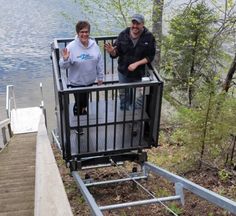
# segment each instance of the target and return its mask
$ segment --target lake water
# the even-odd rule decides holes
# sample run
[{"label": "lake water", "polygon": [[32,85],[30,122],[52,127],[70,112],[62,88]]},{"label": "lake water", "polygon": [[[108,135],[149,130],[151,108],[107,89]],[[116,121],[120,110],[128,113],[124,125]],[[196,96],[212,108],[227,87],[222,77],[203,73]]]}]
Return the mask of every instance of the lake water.
[{"label": "lake water", "polygon": [[[5,97],[6,85],[15,85],[16,104],[18,108],[33,106],[39,106],[41,99],[39,84],[43,83],[44,100],[47,111],[48,125],[50,129],[54,127],[54,97],[52,81],[52,73],[50,55],[50,44],[54,38],[61,37],[73,37],[75,34],[73,21],[66,20],[64,16],[62,16],[62,12],[69,15],[75,19],[83,19],[84,17],[78,4],[74,4],[72,0],[61,1],[59,0],[9,0],[11,1],[0,0],[1,15],[0,26],[0,113],[0,120],[6,119],[5,104]],[[102,20],[101,29],[106,21]],[[178,0],[175,4],[183,2],[183,0]],[[172,9],[170,4],[167,6]],[[117,33],[121,30],[118,28]],[[112,22],[110,20],[106,22]]]},{"label": "lake water", "polygon": [[43,0],[14,0],[8,1],[0,0],[1,10],[0,33],[0,121],[6,118],[5,109],[5,97],[6,85],[14,85],[16,98],[17,107],[39,106],[41,98],[39,84],[43,83],[44,100],[49,119],[48,123],[50,128],[53,127],[53,122],[54,97],[52,81],[52,75],[50,55],[50,44],[55,37],[71,37],[75,34],[73,22],[66,20],[62,15],[62,11],[81,20],[82,16],[80,8],[71,2],[73,1]]}]

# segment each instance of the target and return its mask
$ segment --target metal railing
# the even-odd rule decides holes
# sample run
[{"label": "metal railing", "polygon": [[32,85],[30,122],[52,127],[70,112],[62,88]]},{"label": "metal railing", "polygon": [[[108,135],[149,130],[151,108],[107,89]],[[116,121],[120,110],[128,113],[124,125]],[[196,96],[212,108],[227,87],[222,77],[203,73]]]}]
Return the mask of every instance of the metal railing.
[{"label": "metal railing", "polygon": [[11,118],[11,111],[12,109],[16,109],[16,103],[15,99],[14,86],[12,85],[7,85],[6,90],[6,108],[7,116],[10,120]]},{"label": "metal railing", "polygon": [[[0,129],[3,130],[2,135],[0,134],[2,137],[3,143],[5,143],[6,138],[4,137],[11,137],[13,132],[11,131],[11,127],[14,128],[11,124],[12,124],[12,111],[16,111],[17,109],[15,95],[14,90],[14,86],[12,85],[7,85],[6,88],[6,109],[7,119],[2,122],[8,122],[7,125],[7,127],[3,126],[4,127]],[[41,99],[40,107],[43,111],[45,118],[46,121],[46,109],[44,108],[43,93],[42,87],[42,83],[40,83],[40,87]],[[6,134],[11,134],[9,135],[4,135],[5,133],[4,131],[8,131],[8,133]],[[5,128],[10,128],[7,130],[3,128]]]},{"label": "metal railing", "polygon": [[11,128],[11,111],[12,109],[16,109],[16,104],[15,100],[14,87],[13,85],[8,85],[6,88],[6,107],[7,119],[4,120],[0,122],[0,150],[1,152],[8,143],[13,134]]},{"label": "metal railing", "polygon": [[44,100],[43,89],[43,85],[44,84],[40,83],[40,91],[41,99],[40,108],[42,109],[44,116],[45,120],[45,124],[47,128],[47,114],[46,109],[44,105]]},{"label": "metal railing", "polygon": [[12,137],[12,133],[10,123],[10,119],[6,119],[0,122],[0,153],[8,143],[11,137]]}]

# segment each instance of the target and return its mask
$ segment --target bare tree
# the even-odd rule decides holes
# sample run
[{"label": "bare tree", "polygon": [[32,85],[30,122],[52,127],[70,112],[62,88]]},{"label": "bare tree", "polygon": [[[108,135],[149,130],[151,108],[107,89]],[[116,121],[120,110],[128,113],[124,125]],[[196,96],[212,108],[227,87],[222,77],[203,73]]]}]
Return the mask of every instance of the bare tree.
[{"label": "bare tree", "polygon": [[164,0],[153,0],[153,8],[152,19],[153,23],[152,28],[153,33],[156,39],[156,55],[154,61],[154,63],[158,70],[159,70],[160,66],[161,53],[161,49],[162,33],[162,22],[163,10]]}]

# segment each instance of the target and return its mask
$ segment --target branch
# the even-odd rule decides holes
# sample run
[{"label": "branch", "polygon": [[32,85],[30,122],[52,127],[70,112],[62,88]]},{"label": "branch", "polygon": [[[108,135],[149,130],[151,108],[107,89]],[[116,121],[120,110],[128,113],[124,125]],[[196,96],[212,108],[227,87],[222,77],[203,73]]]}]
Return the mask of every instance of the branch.
[{"label": "branch", "polygon": [[205,59],[200,67],[199,72],[201,71],[205,64],[207,62],[211,52],[211,50],[217,38],[221,36],[225,32],[229,34],[231,32],[228,30],[232,30],[234,27],[236,23],[236,18],[232,17],[232,15],[230,14],[232,11],[231,9],[227,14],[227,8],[225,8],[224,17],[222,24],[218,29],[214,35],[213,35],[212,39],[209,44],[210,44],[207,50],[206,58]]},{"label": "branch", "polygon": [[127,20],[125,15],[122,9],[122,5],[120,0],[118,2],[118,8],[121,14],[126,25],[127,27],[128,25]]}]

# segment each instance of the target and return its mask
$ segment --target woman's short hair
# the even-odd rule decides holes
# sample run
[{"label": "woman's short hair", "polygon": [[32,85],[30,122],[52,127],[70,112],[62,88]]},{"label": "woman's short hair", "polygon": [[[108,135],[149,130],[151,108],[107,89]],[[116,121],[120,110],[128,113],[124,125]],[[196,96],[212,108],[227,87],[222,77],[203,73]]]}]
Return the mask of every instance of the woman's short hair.
[{"label": "woman's short hair", "polygon": [[88,21],[78,21],[76,25],[76,30],[77,34],[84,28],[88,28],[89,33],[90,31],[90,25]]}]

